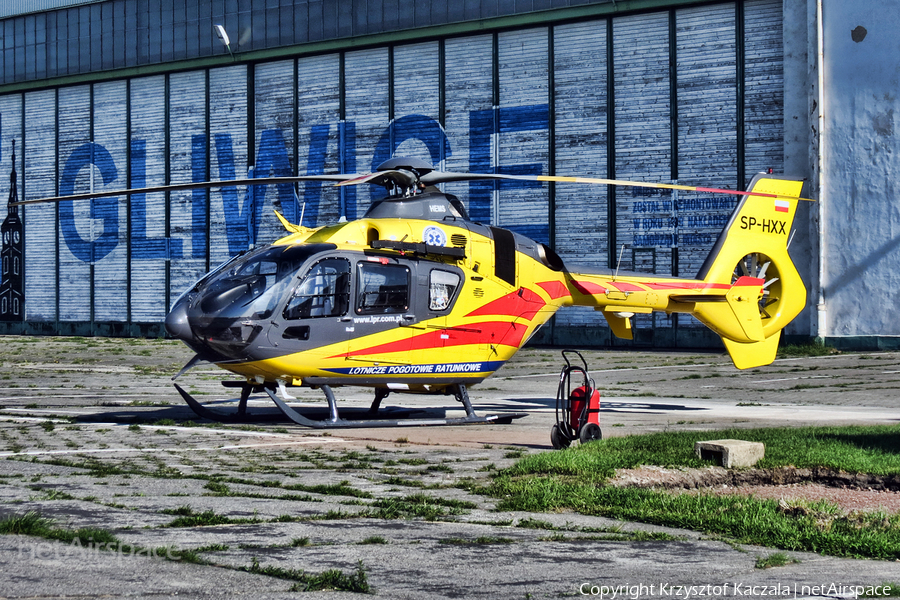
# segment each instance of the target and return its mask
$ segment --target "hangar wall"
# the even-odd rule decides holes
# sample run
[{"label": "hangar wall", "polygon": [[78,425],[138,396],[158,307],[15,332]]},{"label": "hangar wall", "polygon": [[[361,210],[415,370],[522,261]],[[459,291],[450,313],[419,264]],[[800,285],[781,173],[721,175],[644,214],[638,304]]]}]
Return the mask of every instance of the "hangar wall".
[{"label": "hangar wall", "polygon": [[[743,188],[755,172],[784,167],[782,1],[748,0],[710,3],[538,25],[530,23],[498,30],[323,52],[71,84],[0,94],[0,166],[10,169],[10,140],[16,140],[19,196],[28,198],[158,184],[234,178],[250,172],[255,176],[370,171],[393,154],[417,156],[449,170],[571,174]],[[239,252],[282,236],[273,208],[309,227],[361,215],[377,191],[306,183],[296,199],[290,185],[133,195],[90,202],[26,206],[18,211],[24,224],[24,317],[0,322],[0,332],[136,335],[157,335],[170,302],[208,269]],[[685,276],[696,273],[734,206],[733,197],[556,184],[548,188],[506,182],[448,184],[446,189],[462,198],[474,219],[506,227],[553,246],[566,261]],[[697,346],[717,343],[693,318],[656,316],[637,321],[636,344]],[[604,319],[586,308],[561,312],[543,334],[546,342],[595,345],[615,344]]]},{"label": "hangar wall", "polygon": [[844,348],[899,349],[900,345],[896,292],[900,285],[900,146],[895,123],[900,110],[900,49],[896,42],[896,28],[900,20],[900,4],[887,0],[859,4],[850,0],[829,0],[823,4],[824,51],[822,119],[817,125],[817,142],[822,150],[822,167],[814,174],[819,183],[817,214],[824,246],[819,265],[823,277],[814,299],[823,301],[824,310],[818,317],[829,344]]}]

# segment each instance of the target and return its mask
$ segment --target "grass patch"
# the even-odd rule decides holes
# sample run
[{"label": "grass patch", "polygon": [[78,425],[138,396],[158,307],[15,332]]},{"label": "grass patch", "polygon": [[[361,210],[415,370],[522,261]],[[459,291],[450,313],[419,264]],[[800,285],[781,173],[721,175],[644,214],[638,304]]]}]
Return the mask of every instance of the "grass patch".
[{"label": "grass patch", "polygon": [[695,441],[732,438],[764,443],[766,447],[765,458],[757,465],[760,469],[792,466],[803,468],[823,467],[851,473],[867,473],[884,476],[900,474],[900,425],[873,426],[777,428],[671,432],[609,438],[594,444],[579,445],[566,450],[529,455],[501,473],[509,475],[545,474],[587,477],[604,480],[613,475],[616,469],[653,465],[665,467],[705,467],[714,462],[700,460],[693,452]]},{"label": "grass patch", "polygon": [[755,544],[787,550],[819,552],[833,555],[890,559],[900,558],[900,516],[875,513],[844,515],[825,502],[792,507],[774,500],[686,493],[676,494],[645,489],[605,487],[604,483],[617,469],[651,465],[667,467],[702,467],[712,464],[693,455],[694,441],[732,437],[766,444],[766,458],[757,466],[771,468],[792,465],[805,468],[824,467],[838,471],[892,475],[900,474],[900,426],[858,426],[761,429],[701,432],[679,432],[612,438],[564,450],[530,455],[500,473],[481,492],[499,499],[497,509],[542,512],[573,510],[586,514],[696,530],[730,537],[740,543]]},{"label": "grass patch", "polygon": [[422,518],[429,521],[436,520],[447,516],[464,514],[466,510],[476,508],[476,504],[472,502],[432,497],[425,494],[415,494],[399,498],[381,498],[371,504],[372,510],[368,512],[367,516],[380,519]]},{"label": "grass patch", "polygon": [[761,569],[766,569],[776,567],[782,567],[791,564],[799,563],[799,561],[782,552],[778,552],[767,556],[758,556],[754,568]]},{"label": "grass patch", "polygon": [[291,484],[280,486],[284,489],[333,496],[345,496],[368,499],[373,497],[371,493],[356,489],[351,486],[349,482],[345,480],[335,484],[304,485],[302,484]]},{"label": "grass patch", "polygon": [[42,516],[38,513],[34,511],[30,511],[20,515],[9,515],[0,520],[0,534],[27,535],[43,537],[48,531],[52,529],[52,520]]},{"label": "grass patch", "polygon": [[422,488],[427,487],[425,483],[419,480],[410,480],[397,476],[391,476],[384,480],[382,483],[386,485],[394,485],[398,486],[411,487]]},{"label": "grass patch", "polygon": [[317,574],[312,574],[301,570],[284,568],[275,566],[261,566],[255,556],[250,567],[242,569],[249,572],[296,582],[289,590],[302,592],[327,590],[344,591],[359,593],[371,593],[371,588],[367,580],[366,570],[360,560],[355,571],[349,575],[338,569],[333,569]]},{"label": "grass patch", "polygon": [[263,522],[260,518],[232,518],[217,514],[212,510],[208,510],[201,512],[196,512],[189,506],[182,506],[175,509],[169,509],[161,511],[165,514],[169,514],[178,515],[178,517],[169,523],[161,526],[167,528],[194,527],[223,525],[234,524],[255,524]]},{"label": "grass patch", "polygon": [[55,527],[52,519],[44,517],[35,511],[30,511],[23,514],[8,515],[0,520],[0,534],[25,535],[53,540],[79,547],[87,547],[93,549],[126,552],[130,552],[135,549],[131,546],[120,542],[113,533],[104,529],[89,527],[72,530]]},{"label": "grass patch", "polygon": [[[55,527],[52,520],[31,511],[23,514],[8,515],[0,519],[0,534],[26,535],[54,540],[80,547],[130,554],[138,554],[197,564],[205,564],[228,569],[234,568],[226,565],[217,565],[202,558],[199,554],[206,552],[226,551],[229,547],[220,543],[193,549],[178,550],[169,546],[150,550],[124,544],[109,531],[96,528],[84,528],[69,530]],[[366,570],[360,560],[355,571],[349,574],[337,569],[329,570],[318,574],[272,566],[262,567],[255,557],[251,566],[237,569],[249,572],[294,581],[291,591],[310,591],[331,590],[367,593],[372,591],[367,579]],[[193,512],[188,506],[172,510],[183,513]]]},{"label": "grass patch", "polygon": [[366,538],[359,542],[357,542],[361,545],[374,545],[389,544],[390,542],[385,538],[381,536],[375,535]]},{"label": "grass patch", "polygon": [[823,343],[812,342],[804,344],[793,344],[778,348],[777,357],[780,358],[815,357],[833,355],[841,353],[837,349],[825,346]]},{"label": "grass patch", "polygon": [[227,485],[217,481],[211,480],[204,485],[204,489],[211,491],[214,495],[230,495],[230,490]]}]

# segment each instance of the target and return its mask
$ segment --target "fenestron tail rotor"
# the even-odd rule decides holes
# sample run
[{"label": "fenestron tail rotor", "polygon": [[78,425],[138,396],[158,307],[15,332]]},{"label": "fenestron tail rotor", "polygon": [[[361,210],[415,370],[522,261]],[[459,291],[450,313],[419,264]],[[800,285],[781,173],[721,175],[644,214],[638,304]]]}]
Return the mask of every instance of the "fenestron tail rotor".
[{"label": "fenestron tail rotor", "polygon": [[766,320],[774,317],[778,311],[778,306],[782,296],[781,278],[778,270],[772,259],[762,253],[756,252],[745,255],[736,265],[732,279],[732,285],[741,277],[751,277],[763,280],[762,295],[758,302],[760,315],[764,325]]}]

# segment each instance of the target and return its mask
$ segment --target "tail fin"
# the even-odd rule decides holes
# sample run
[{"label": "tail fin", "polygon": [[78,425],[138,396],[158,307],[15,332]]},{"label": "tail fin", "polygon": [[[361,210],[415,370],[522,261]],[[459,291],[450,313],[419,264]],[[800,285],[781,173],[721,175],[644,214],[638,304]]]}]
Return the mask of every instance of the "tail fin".
[{"label": "tail fin", "polygon": [[731,286],[723,302],[697,302],[693,311],[694,316],[720,335],[735,365],[741,369],[769,364],[774,360],[782,329],[802,311],[806,302],[806,289],[788,253],[787,246],[802,187],[802,181],[781,179],[758,174],[751,183],[749,190],[766,196],[751,195],[743,197],[698,275],[705,283]]}]

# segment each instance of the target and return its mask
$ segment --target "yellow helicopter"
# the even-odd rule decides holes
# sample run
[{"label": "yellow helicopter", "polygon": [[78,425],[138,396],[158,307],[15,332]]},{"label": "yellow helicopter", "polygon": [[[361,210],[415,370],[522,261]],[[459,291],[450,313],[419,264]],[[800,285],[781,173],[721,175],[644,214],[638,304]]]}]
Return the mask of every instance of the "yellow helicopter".
[{"label": "yellow helicopter", "polygon": [[[361,219],[312,229],[294,224],[277,214],[290,235],[230,259],[200,279],[175,301],[164,323],[168,334],[185,342],[197,354],[175,378],[203,360],[244,377],[242,381],[223,383],[241,390],[237,412],[226,414],[207,408],[175,383],[186,403],[201,417],[230,422],[252,420],[246,406],[251,393],[264,392],[288,419],[306,427],[323,428],[505,423],[524,414],[476,415],[465,387],[483,381],[503,365],[563,306],[589,306],[602,313],[616,337],[631,339],[633,315],[654,312],[691,314],[720,336],[736,367],[742,369],[768,364],[774,359],[782,329],[805,307],[806,289],[787,251],[789,237],[803,182],[758,174],[745,192],[688,186],[576,177],[457,173],[437,171],[419,158],[392,158],[372,173],[269,178],[113,191],[41,200],[65,200],[200,187],[325,180],[341,185],[374,184],[394,192],[374,203]],[[460,199],[437,189],[442,182],[500,179],[649,187],[734,194],[740,199],[729,221],[695,279],[667,277],[607,269],[569,268],[551,248],[508,230],[470,221]],[[388,419],[378,413],[381,401],[393,391],[454,395],[465,407],[466,417],[437,419]],[[348,385],[374,388],[375,398],[365,419],[342,419],[331,387]],[[305,416],[287,404],[291,385],[323,389],[329,412],[324,420]]]}]

